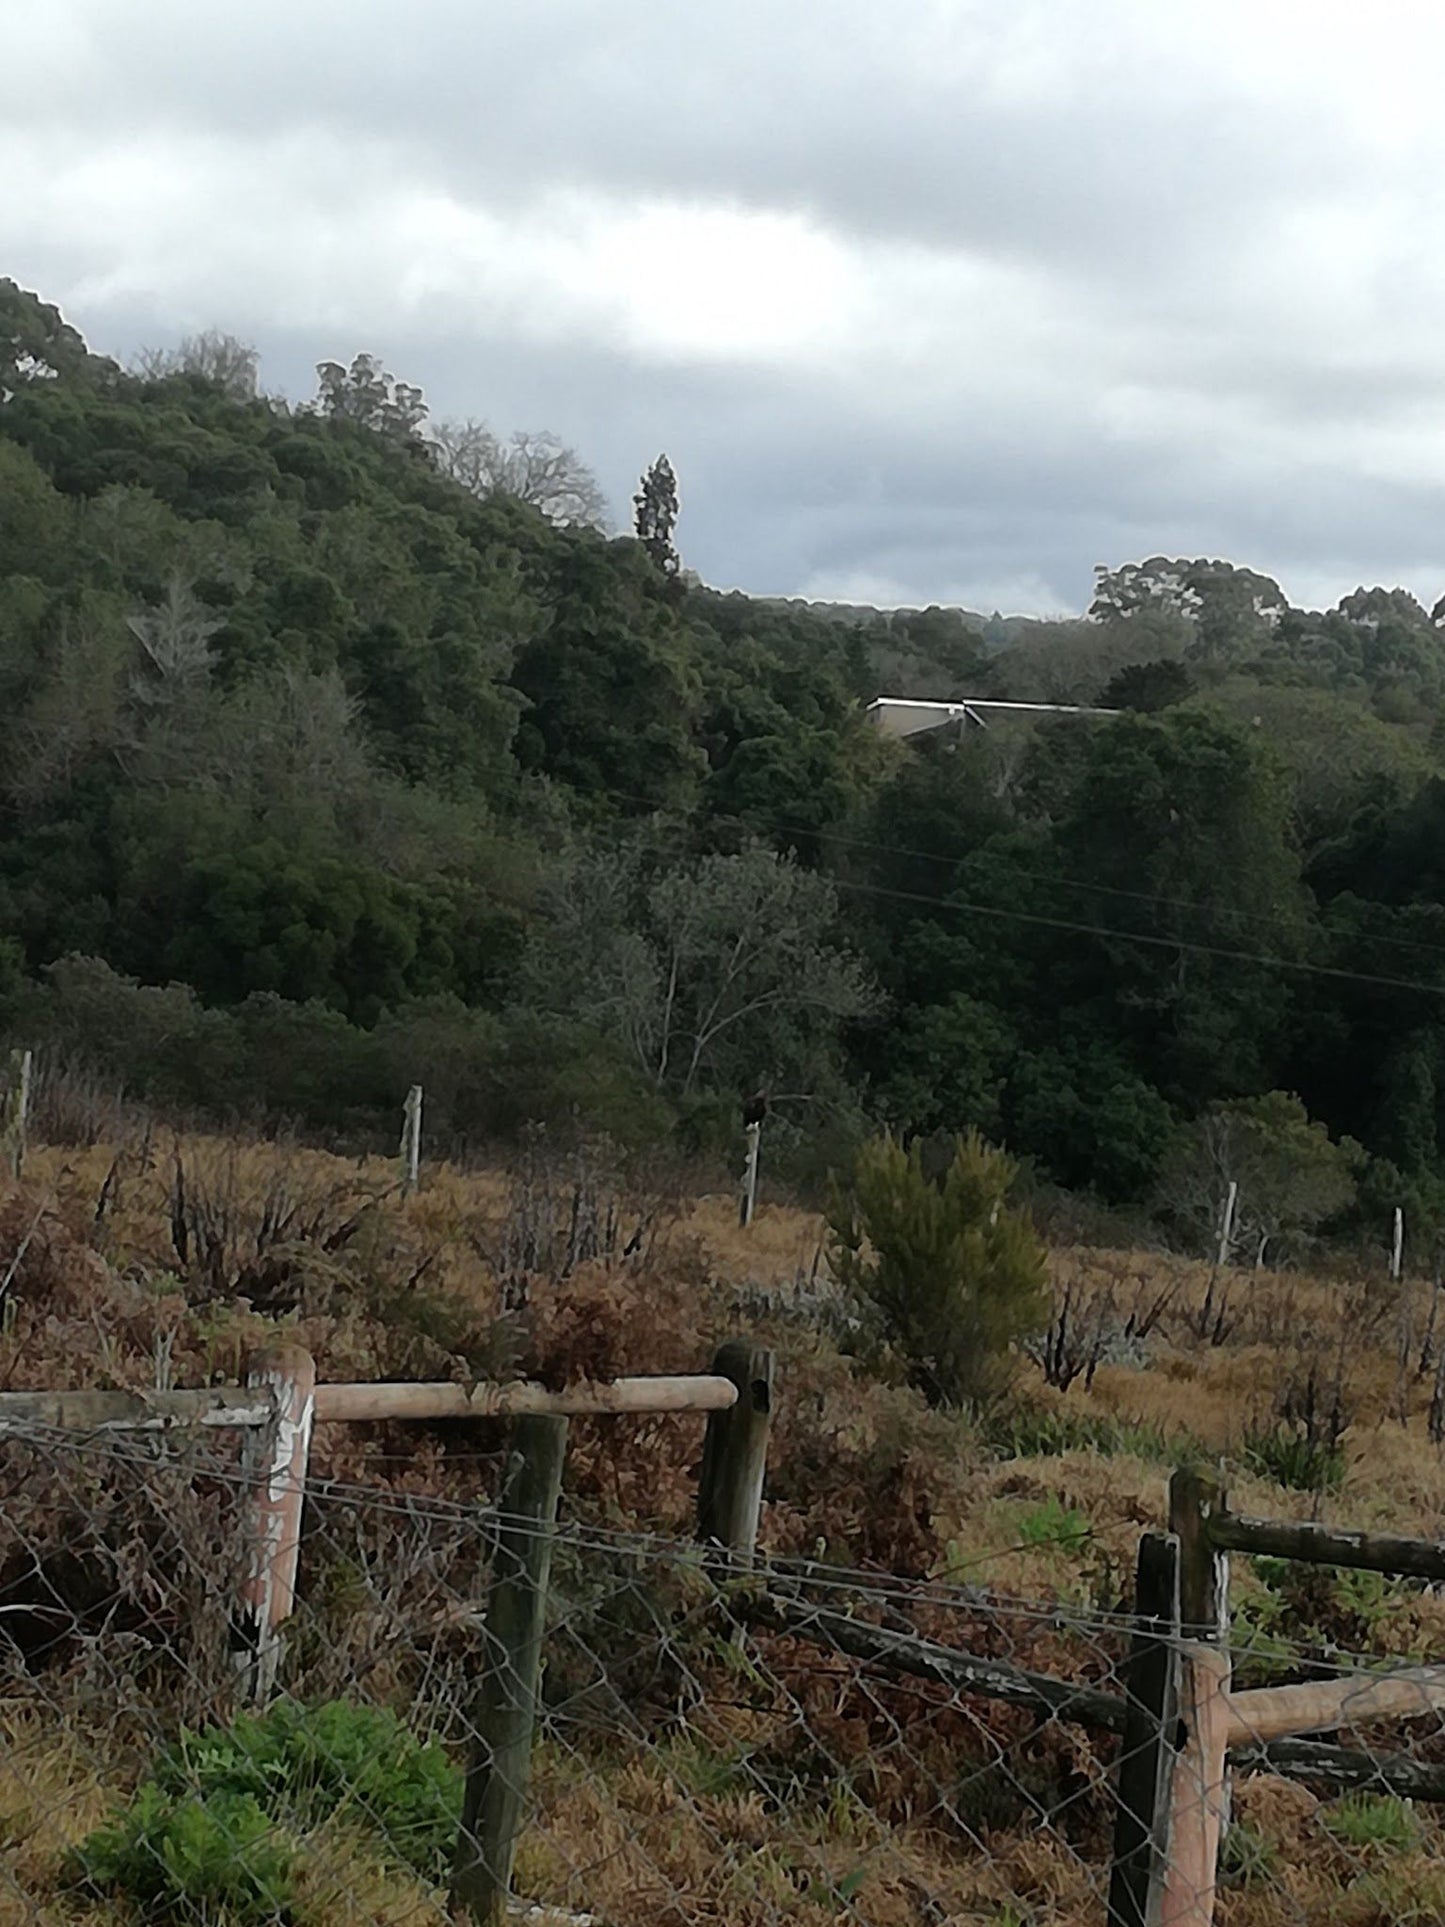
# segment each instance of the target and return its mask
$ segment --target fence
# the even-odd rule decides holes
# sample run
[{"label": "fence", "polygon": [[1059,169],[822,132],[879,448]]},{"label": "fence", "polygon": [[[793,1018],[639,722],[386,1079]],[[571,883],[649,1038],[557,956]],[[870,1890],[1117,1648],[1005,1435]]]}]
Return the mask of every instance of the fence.
[{"label": "fence", "polygon": [[[544,1917],[656,1927],[789,1921],[1063,1923],[1209,1919],[1229,1754],[1236,1784],[1217,1910],[1230,1923],[1407,1919],[1389,1878],[1426,1882],[1433,1825],[1401,1802],[1445,1800],[1438,1676],[1351,1656],[1274,1648],[1269,1664],[1293,1684],[1252,1686],[1253,1653],[1235,1645],[1233,1691],[1224,1683],[1225,1550],[1269,1550],[1312,1529],[1237,1520],[1204,1481],[1176,1478],[1169,1532],[1143,1536],[1136,1613],[1101,1613],[794,1561],[747,1561],[766,1427],[765,1364],[747,1347],[730,1357],[750,1396],[713,1387],[697,1541],[662,1540],[556,1516],[563,1405],[604,1408],[617,1389],[447,1388],[470,1411],[532,1404],[508,1443],[477,1461],[487,1498],[446,1500],[425,1491],[310,1477],[278,1682],[285,1696],[238,1719],[235,1613],[256,1578],[257,1435],[277,1438],[277,1399],[262,1426],[219,1425],[258,1390],[210,1391],[181,1425],[163,1402],[77,1430],[75,1403],[0,1412],[0,1920],[445,1921],[452,1896],[478,1919],[502,1919],[509,1886]],[[1297,1854],[1269,1863],[1250,1800],[1287,1779],[1327,1788],[1366,1785],[1382,1796],[1371,1809],[1291,1809]],[[1353,1748],[1283,1737],[1311,1724],[1359,1729]],[[1315,1548],[1385,1556],[1378,1543],[1315,1530]],[[332,1419],[378,1390],[330,1387]],[[1390,1735],[1403,1717],[1417,1723],[1410,1754]]]}]

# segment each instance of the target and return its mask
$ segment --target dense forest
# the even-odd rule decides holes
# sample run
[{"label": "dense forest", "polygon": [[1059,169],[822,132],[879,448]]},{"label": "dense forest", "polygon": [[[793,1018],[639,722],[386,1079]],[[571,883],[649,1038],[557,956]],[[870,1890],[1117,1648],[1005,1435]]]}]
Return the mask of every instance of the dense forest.
[{"label": "dense forest", "polygon": [[[1437,1216],[1445,1141],[1445,619],[1399,589],[1361,589],[1328,613],[1294,609],[1270,578],[1222,562],[1155,559],[1101,573],[1089,615],[1067,623],[825,607],[712,592],[691,575],[671,469],[656,462],[640,486],[634,535],[609,535],[596,483],[562,443],[431,423],[423,395],[365,356],[320,366],[315,397],[299,405],[259,393],[252,353],[212,336],[125,369],[94,353],[51,306],[0,280],[0,1033],[97,1071],[144,1102],[357,1138],[395,1129],[407,1085],[426,1085],[430,1132],[477,1145],[569,1119],[628,1143],[735,1156],[744,1100],[768,1092],[772,1165],[808,1183],[879,1122],[920,1134],[979,1126],[1050,1183],[1184,1227],[1211,1210],[1211,1176],[1231,1161],[1290,1163],[1256,1234]],[[1094,701],[1123,713],[887,742],[864,714],[877,693]]]}]

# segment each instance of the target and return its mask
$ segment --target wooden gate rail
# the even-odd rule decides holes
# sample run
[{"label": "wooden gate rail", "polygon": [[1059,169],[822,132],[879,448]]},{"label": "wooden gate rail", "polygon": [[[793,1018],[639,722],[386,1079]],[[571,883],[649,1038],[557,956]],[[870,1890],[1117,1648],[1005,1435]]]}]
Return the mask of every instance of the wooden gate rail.
[{"label": "wooden gate rail", "polygon": [[[335,1383],[315,1386],[313,1422],[437,1421],[489,1417],[610,1415],[725,1412],[738,1402],[738,1387],[730,1378],[711,1375],[636,1377],[553,1390],[531,1383]],[[107,1390],[18,1392],[0,1393],[0,1437],[50,1429],[93,1434],[154,1431],[190,1425],[224,1429],[263,1428],[271,1422],[275,1406],[270,1391],[255,1386],[229,1385],[196,1390],[148,1391]]]},{"label": "wooden gate rail", "polygon": [[1210,1544],[1218,1550],[1277,1557],[1300,1562],[1329,1564],[1445,1583],[1445,1543],[1373,1532],[1343,1530],[1312,1522],[1265,1520],[1229,1512],[1221,1497],[1207,1512],[1204,1523]]}]

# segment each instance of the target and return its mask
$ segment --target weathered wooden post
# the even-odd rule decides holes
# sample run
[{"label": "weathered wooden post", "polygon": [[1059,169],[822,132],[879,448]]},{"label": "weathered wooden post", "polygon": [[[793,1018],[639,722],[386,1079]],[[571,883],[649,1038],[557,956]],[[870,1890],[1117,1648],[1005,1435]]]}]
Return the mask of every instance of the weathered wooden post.
[{"label": "weathered wooden post", "polygon": [[744,1228],[750,1226],[755,1213],[759,1171],[761,1120],[755,1120],[746,1125],[746,1155],[740,1204],[740,1225]]},{"label": "weathered wooden post", "polygon": [[315,1366],[311,1355],[298,1346],[276,1346],[252,1356],[246,1376],[247,1387],[270,1395],[273,1410],[269,1421],[249,1435],[243,1453],[250,1480],[245,1512],[246,1560],[232,1632],[232,1653],[246,1699],[263,1705],[273,1694],[283,1650],[282,1628],[293,1608],[310,1442],[315,1410]]},{"label": "weathered wooden post", "polygon": [[1217,1265],[1222,1267],[1228,1264],[1233,1240],[1239,1188],[1237,1181],[1230,1180],[1221,1218],[1216,1258]]},{"label": "weathered wooden post", "polygon": [[9,1052],[8,1073],[0,1090],[0,1158],[17,1181],[23,1176],[32,1083],[33,1055],[30,1049],[16,1049]]},{"label": "weathered wooden post", "polygon": [[1116,1819],[1107,1912],[1108,1927],[1159,1927],[1168,1865],[1180,1667],[1179,1543],[1171,1534],[1149,1532],[1141,1538],[1137,1565],[1135,1626],[1124,1676],[1127,1704],[1118,1771]]},{"label": "weathered wooden post", "polygon": [[1209,1516],[1223,1505],[1218,1483],[1193,1468],[1179,1468],[1171,1477],[1169,1492],[1170,1524],[1180,1548],[1180,1613],[1183,1638],[1179,1690],[1180,1747],[1174,1765],[1169,1832],[1169,1853],[1159,1927],[1209,1927],[1213,1919],[1218,1853],[1228,1811],[1226,1757],[1230,1671],[1228,1648],[1228,1558],[1211,1543]]},{"label": "weathered wooden post", "polygon": [[413,1085],[409,1090],[405,1105],[401,1149],[404,1176],[403,1181],[404,1194],[409,1195],[416,1189],[419,1181],[423,1096],[422,1085]]},{"label": "weathered wooden post", "polygon": [[738,1401],[728,1410],[709,1413],[700,1475],[698,1502],[698,1536],[704,1543],[726,1550],[740,1566],[749,1564],[756,1547],[774,1393],[775,1363],[773,1352],[747,1339],[729,1340],[718,1349],[710,1369],[713,1375],[729,1379],[738,1389]]},{"label": "weathered wooden post", "polygon": [[513,1865],[529,1782],[548,1586],[568,1427],[565,1417],[531,1416],[518,1419],[502,1496],[486,1615],[483,1665],[474,1702],[472,1751],[453,1866],[451,1900],[454,1909],[465,1908],[478,1927],[500,1927],[508,1916]]},{"label": "weathered wooden post", "polygon": [[1392,1281],[1399,1282],[1402,1276],[1404,1232],[1404,1210],[1398,1206],[1394,1209],[1390,1276]]}]

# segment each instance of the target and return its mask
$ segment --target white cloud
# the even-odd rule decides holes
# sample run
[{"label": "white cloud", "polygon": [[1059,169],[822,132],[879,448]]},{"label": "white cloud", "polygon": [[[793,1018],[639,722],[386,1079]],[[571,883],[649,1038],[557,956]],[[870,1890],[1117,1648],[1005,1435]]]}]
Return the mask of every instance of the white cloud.
[{"label": "white cloud", "polygon": [[306,0],[261,0],[242,13],[161,0],[52,0],[9,23],[0,88],[0,266],[59,301],[102,349],[220,324],[305,362],[368,347],[463,411],[560,428],[620,475],[667,442],[684,473],[685,536],[720,575],[763,590],[872,583],[879,595],[1054,609],[1086,597],[1092,563],[1165,548],[1228,554],[1313,585],[1396,578],[1429,553],[1445,502],[1445,263],[1430,243],[1445,213],[1445,123],[1436,98],[1445,20],[1436,0],[1395,0],[1385,16],[1345,0],[1000,0],[925,0],[901,13],[863,0],[688,0],[633,16],[595,0],[513,9],[421,0],[403,16]]}]

